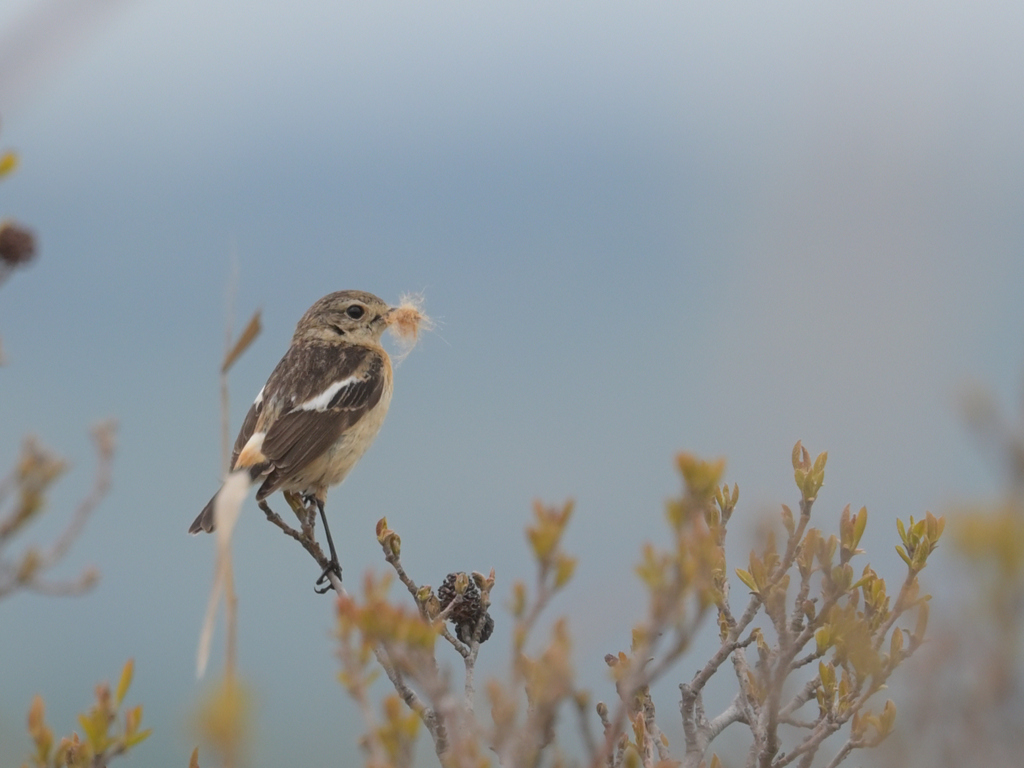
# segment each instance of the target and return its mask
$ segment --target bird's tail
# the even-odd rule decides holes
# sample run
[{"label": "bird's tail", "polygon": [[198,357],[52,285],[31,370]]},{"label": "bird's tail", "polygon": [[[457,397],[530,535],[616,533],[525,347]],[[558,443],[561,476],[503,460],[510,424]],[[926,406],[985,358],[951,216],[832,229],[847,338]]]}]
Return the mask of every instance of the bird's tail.
[{"label": "bird's tail", "polygon": [[[201,531],[210,533],[215,530],[214,506],[218,495],[225,489],[223,485],[218,493],[213,496],[190,526],[189,533],[196,534]],[[243,490],[248,490],[254,482],[268,471],[269,464],[265,463],[246,468],[235,470],[231,476],[245,476],[247,483]],[[261,488],[256,498],[260,500],[278,487],[273,487],[268,490],[269,478]]]},{"label": "bird's tail", "polygon": [[194,535],[202,531],[209,533],[214,531],[215,527],[214,518],[214,502],[216,498],[216,493],[205,506],[202,511],[193,522],[189,529],[189,533]]}]

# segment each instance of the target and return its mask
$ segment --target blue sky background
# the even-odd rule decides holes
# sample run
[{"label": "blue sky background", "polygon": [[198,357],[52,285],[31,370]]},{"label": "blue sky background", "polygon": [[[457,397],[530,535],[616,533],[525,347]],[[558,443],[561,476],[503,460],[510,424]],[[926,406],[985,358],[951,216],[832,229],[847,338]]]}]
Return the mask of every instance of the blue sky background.
[{"label": "blue sky background", "polygon": [[[28,432],[74,463],[30,539],[51,537],[92,480],[88,426],[109,415],[121,422],[114,486],[61,571],[69,576],[94,563],[104,578],[88,597],[71,600],[19,595],[0,603],[0,768],[18,765],[27,749],[23,717],[34,692],[44,694],[55,730],[67,732],[99,679],[113,679],[128,656],[137,660],[134,692],[156,734],[137,754],[141,765],[185,766],[192,744],[186,721],[203,687],[193,680],[196,642],[212,571],[213,539],[187,537],[185,529],[219,483],[218,365],[223,352],[226,286],[238,258],[237,326],[261,306],[266,330],[232,373],[233,429],[285,349],[297,319],[321,294],[345,288],[367,289],[394,303],[404,291],[421,291],[440,326],[397,368],[394,404],[376,444],[328,504],[348,583],[382,564],[372,526],[384,514],[404,538],[403,557],[414,579],[437,585],[450,570],[497,570],[499,603],[515,579],[531,576],[522,534],[532,499],[578,501],[567,547],[582,556],[577,578],[558,608],[572,611],[578,670],[600,699],[613,697],[601,656],[627,646],[640,592],[630,571],[643,540],[661,535],[663,501],[678,489],[671,458],[680,448],[729,459],[728,477],[742,488],[732,554],[745,558],[744,522],[795,498],[788,455],[795,440],[830,454],[818,523],[833,528],[845,503],[870,509],[867,547],[882,574],[897,574],[893,519],[997,491],[1001,477],[970,441],[957,411],[957,393],[980,381],[1010,410],[1018,404],[1024,363],[1024,9],[1017,3],[710,4],[581,2],[458,3],[106,2],[9,0],[0,6],[0,147],[18,150],[23,167],[0,185],[0,213],[32,226],[39,236],[39,260],[0,288],[0,331],[8,363],[0,372],[0,467],[11,466]],[[314,563],[248,505],[236,539],[241,667],[259,702],[252,765],[328,764],[356,751],[357,717],[335,680],[330,600],[313,595]],[[674,712],[677,682],[698,666],[699,648],[660,693],[661,711]],[[485,646],[483,668],[499,668],[508,651],[499,639]],[[510,624],[499,608],[497,635]]]}]

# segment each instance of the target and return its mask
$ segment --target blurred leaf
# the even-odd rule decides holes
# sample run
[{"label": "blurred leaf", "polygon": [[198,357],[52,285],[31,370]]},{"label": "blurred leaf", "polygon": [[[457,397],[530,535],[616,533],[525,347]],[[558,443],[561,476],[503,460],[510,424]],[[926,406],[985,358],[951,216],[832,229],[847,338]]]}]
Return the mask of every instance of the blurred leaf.
[{"label": "blurred leaf", "polygon": [[129,748],[136,746],[146,740],[152,733],[152,729],[146,729],[125,737],[125,746]]},{"label": "blurred leaf", "polygon": [[782,518],[784,526],[788,534],[791,536],[795,533],[795,519],[792,510],[787,505],[783,504],[782,507]]},{"label": "blurred leaf", "polygon": [[45,705],[41,695],[36,695],[31,703],[28,715],[28,728],[29,734],[36,746],[36,757],[44,763],[48,762],[53,744],[53,734],[50,728],[45,724]]},{"label": "blurred leaf", "polygon": [[124,665],[115,696],[115,707],[120,707],[129,688],[133,679],[134,669],[134,664],[133,659],[129,659]]},{"label": "blurred leaf", "polygon": [[94,708],[87,713],[78,714],[78,720],[88,743],[96,753],[103,751],[107,745],[107,734],[109,723],[107,713],[98,708]]},{"label": "blurred leaf", "polygon": [[866,507],[862,507],[858,513],[856,518],[854,534],[854,546],[856,547],[860,541],[866,528],[867,518],[867,511]]},{"label": "blurred leaf", "polygon": [[898,661],[902,651],[904,638],[903,631],[897,627],[893,632],[890,644],[890,656],[893,661]]},{"label": "blurred leaf", "polygon": [[18,164],[18,159],[16,154],[11,151],[5,151],[0,157],[0,178],[7,175],[15,170]]},{"label": "blurred leaf", "polygon": [[218,753],[223,756],[231,756],[239,754],[246,742],[252,726],[252,712],[251,697],[246,687],[236,679],[223,679],[204,698],[193,718],[194,725],[201,737]]},{"label": "blurred leaf", "polygon": [[802,447],[802,442],[798,440],[793,449],[791,459],[794,470],[800,469],[805,466],[808,460],[807,450]]},{"label": "blurred leaf", "polygon": [[817,628],[814,635],[816,643],[816,652],[820,655],[824,654],[832,644],[831,637],[831,633],[828,625]]},{"label": "blurred leaf", "polygon": [[250,320],[232,348],[226,355],[222,364],[221,373],[227,373],[238,358],[245,352],[261,331],[261,311],[257,310]]},{"label": "blurred leaf", "polygon": [[555,583],[554,584],[555,588],[560,588],[566,584],[571,578],[575,570],[577,562],[577,558],[567,556],[563,556],[558,559],[556,569]]},{"label": "blurred leaf", "polygon": [[682,452],[676,456],[677,467],[683,478],[688,493],[700,501],[707,501],[714,497],[718,485],[725,468],[725,459],[719,459],[712,461],[704,461],[692,453]]},{"label": "blurred leaf", "polygon": [[913,568],[913,565],[905,550],[903,546],[897,545],[896,550],[899,555],[903,561],[908,565],[906,566]]},{"label": "blurred leaf", "polygon": [[521,581],[516,581],[513,585],[513,595],[511,604],[509,608],[514,618],[520,618],[524,615],[527,603],[527,589],[525,584]]}]

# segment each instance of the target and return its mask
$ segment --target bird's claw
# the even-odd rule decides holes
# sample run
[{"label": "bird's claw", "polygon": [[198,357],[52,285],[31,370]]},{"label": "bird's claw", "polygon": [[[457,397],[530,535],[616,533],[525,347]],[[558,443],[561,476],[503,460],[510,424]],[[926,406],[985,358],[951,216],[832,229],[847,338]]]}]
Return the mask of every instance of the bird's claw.
[{"label": "bird's claw", "polygon": [[317,580],[315,584],[314,591],[318,594],[325,594],[329,591],[335,587],[330,578],[330,574],[335,574],[340,582],[341,578],[341,568],[337,560],[332,560],[324,569],[321,575]]}]

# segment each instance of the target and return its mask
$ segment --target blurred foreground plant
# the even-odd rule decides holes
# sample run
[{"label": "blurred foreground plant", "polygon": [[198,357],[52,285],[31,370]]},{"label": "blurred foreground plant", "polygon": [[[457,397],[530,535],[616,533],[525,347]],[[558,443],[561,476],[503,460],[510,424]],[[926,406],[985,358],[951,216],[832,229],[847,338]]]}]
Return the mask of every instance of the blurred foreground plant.
[{"label": "blurred foreground plant", "polygon": [[[217,548],[214,577],[197,654],[197,677],[202,679],[209,659],[214,625],[219,605],[223,599],[226,636],[223,674],[199,704],[193,719],[193,729],[199,740],[209,747],[220,764],[228,768],[244,763],[251,732],[253,706],[249,689],[237,675],[237,600],[234,585],[231,545],[234,527],[249,486],[240,476],[228,477],[216,501],[217,529],[215,533]],[[261,331],[261,313],[257,309],[237,338],[233,337],[232,318],[237,271],[228,287],[228,320],[225,332],[225,352],[220,368],[222,466],[225,473],[229,471],[231,451],[229,424],[230,405],[228,375],[235,362],[245,353]],[[199,768],[199,749],[198,745],[191,755],[190,768]]]},{"label": "blurred foreground plant", "polygon": [[891,764],[903,766],[958,766],[971,764],[1010,768],[1020,765],[1024,741],[1021,713],[1024,709],[1024,670],[1021,641],[1024,624],[1024,402],[1015,427],[985,392],[975,389],[964,404],[969,426],[980,439],[980,446],[990,454],[988,465],[1002,469],[1004,487],[995,498],[960,504],[949,511],[954,550],[960,561],[952,563],[949,592],[943,613],[947,618],[931,631],[929,646],[913,664],[911,694],[901,706],[908,714],[906,726],[886,749]]},{"label": "blurred foreground plant", "polygon": [[107,421],[93,428],[92,435],[98,459],[92,490],[77,506],[65,528],[49,546],[42,549],[31,545],[16,553],[8,553],[8,548],[16,537],[45,510],[47,493],[67,467],[66,463],[41,446],[31,436],[25,440],[18,462],[8,476],[0,480],[0,599],[20,588],[47,594],[78,594],[91,588],[99,578],[95,569],[87,569],[75,580],[48,580],[46,574],[62,560],[82,531],[87,520],[109,489],[116,431],[114,422]]},{"label": "blurred foreground plant", "polygon": [[[571,765],[614,768],[621,766],[703,766],[712,741],[729,726],[744,725],[750,745],[746,765],[767,768],[810,765],[828,738],[846,729],[828,764],[837,766],[855,749],[876,746],[892,732],[896,710],[891,700],[880,706],[872,702],[894,670],[921,646],[927,622],[927,596],[920,593],[918,577],[942,535],[943,521],[927,512],[922,520],[897,523],[906,574],[894,596],[868,564],[857,575],[852,564],[867,522],[867,511],[842,510],[838,537],[810,527],[811,511],[824,479],[825,453],[813,460],[798,442],[791,457],[800,498],[798,513],[783,505],[781,516],[786,535],[780,548],[772,534],[736,575],[749,591],[741,611],[733,610],[724,547],[728,524],[738,501],[738,486],[721,485],[724,461],[707,462],[685,453],[676,457],[684,492],[667,504],[668,546],[645,545],[636,571],[647,590],[647,613],[633,628],[631,650],[605,656],[617,693],[611,703],[591,704],[591,695],[576,685],[567,619],[559,619],[537,651],[529,650],[539,615],[572,576],[576,561],[560,547],[573,507],[549,508],[537,503],[527,535],[538,569],[534,588],[518,582],[512,587],[512,657],[505,680],[486,681],[487,708],[479,711],[473,674],[481,642],[494,626],[487,611],[495,574],[451,574],[439,590],[417,585],[401,566],[401,539],[382,519],[376,531],[386,559],[414,599],[415,611],[388,598],[389,579],[367,576],[360,600],[342,594],[338,602],[340,680],[364,713],[367,766],[410,766],[420,722],[427,729],[441,765],[448,767]],[[658,722],[650,686],[669,673],[709,614],[716,617],[720,646],[691,679],[679,684],[684,745],[671,746]],[[706,685],[729,661],[736,693],[724,711],[707,713],[703,697]],[[574,713],[585,754],[569,760],[556,726],[565,709]],[[462,658],[465,680],[459,690],[437,660],[438,637]],[[397,692],[376,715],[367,691],[381,667]],[[913,625],[896,625],[911,610]]]},{"label": "blurred foreground plant", "polygon": [[[90,567],[74,580],[51,580],[47,573],[61,562],[81,533],[90,516],[109,490],[116,432],[115,422],[109,420],[93,427],[92,436],[98,460],[92,489],[79,503],[67,524],[52,543],[44,548],[28,545],[13,554],[8,548],[45,511],[48,492],[67,468],[67,463],[43,447],[32,437],[25,438],[16,466],[0,480],[0,599],[22,589],[50,595],[77,595],[91,589],[98,581],[98,572]],[[54,746],[53,731],[45,724],[45,705],[41,696],[35,696],[28,713],[28,732],[35,748],[27,765],[38,768],[83,766],[104,767],[112,757],[124,754],[147,737],[151,731],[139,729],[142,711],[140,705],[123,713],[123,728],[110,731],[120,717],[119,710],[132,680],[134,663],[129,659],[123,670],[114,696],[106,684],[97,685],[95,706],[78,717],[85,739],[74,733]],[[0,286],[14,270],[31,262],[37,250],[33,233],[10,220],[0,223]],[[18,157],[11,151],[0,152],[0,179],[17,168]],[[0,365],[4,362],[0,347]]]},{"label": "blurred foreground plant", "polygon": [[[49,594],[79,594],[95,585],[98,574],[90,568],[74,581],[49,581],[44,578],[46,573],[61,561],[81,532],[89,516],[108,490],[115,439],[115,424],[109,421],[94,427],[92,434],[98,457],[98,463],[92,491],[81,501],[67,526],[54,542],[44,550],[29,545],[18,553],[12,554],[7,550],[16,537],[45,510],[47,492],[68,467],[66,463],[44,448],[32,437],[26,438],[16,466],[6,477],[0,478],[0,599],[21,588]],[[0,286],[13,270],[31,261],[35,252],[34,236],[11,222],[0,222]],[[11,151],[0,152],[0,179],[17,168],[17,156]],[[4,356],[0,348],[0,364]]]},{"label": "blurred foreground plant", "polygon": [[[33,260],[36,250],[35,237],[32,232],[15,222],[6,220],[0,222],[0,286],[4,283],[14,269],[25,266]],[[13,172],[18,167],[18,157],[12,150],[0,151],[0,179]],[[2,344],[0,344],[0,365],[4,362]]]},{"label": "blurred foreground plant", "polygon": [[[133,661],[129,660],[124,666],[116,691],[112,694],[107,683],[96,685],[96,703],[87,711],[79,714],[78,721],[83,733],[81,737],[76,731],[55,745],[53,733],[45,721],[45,706],[41,696],[35,696],[28,714],[28,729],[35,749],[23,768],[99,768],[107,765],[112,758],[126,754],[150,735],[150,729],[140,729],[143,708],[139,705],[121,712],[121,706],[132,681],[134,669]],[[122,726],[116,727],[120,720]]]}]

